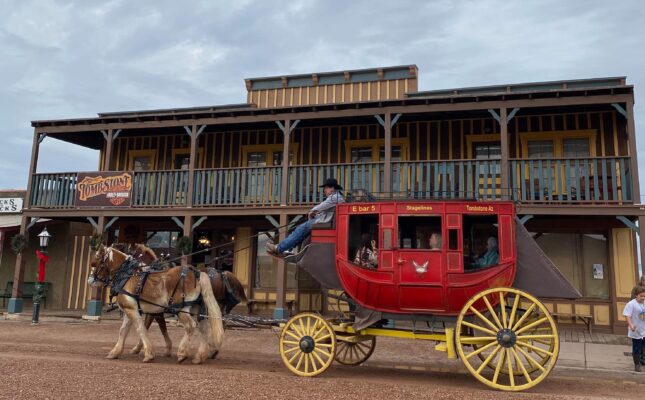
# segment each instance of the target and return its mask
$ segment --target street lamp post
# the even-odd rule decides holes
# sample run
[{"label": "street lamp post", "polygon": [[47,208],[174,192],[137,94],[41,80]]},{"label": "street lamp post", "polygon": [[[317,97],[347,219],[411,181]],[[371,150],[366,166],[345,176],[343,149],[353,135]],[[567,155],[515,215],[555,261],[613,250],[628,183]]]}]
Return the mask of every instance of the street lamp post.
[{"label": "street lamp post", "polygon": [[35,293],[33,299],[33,306],[32,325],[38,324],[39,320],[40,304],[40,300],[42,299],[44,290],[45,270],[46,264],[49,260],[49,256],[47,254],[47,249],[51,236],[48,232],[46,226],[42,232],[38,234],[40,250],[36,250],[36,255],[39,260],[38,277],[35,287]]}]

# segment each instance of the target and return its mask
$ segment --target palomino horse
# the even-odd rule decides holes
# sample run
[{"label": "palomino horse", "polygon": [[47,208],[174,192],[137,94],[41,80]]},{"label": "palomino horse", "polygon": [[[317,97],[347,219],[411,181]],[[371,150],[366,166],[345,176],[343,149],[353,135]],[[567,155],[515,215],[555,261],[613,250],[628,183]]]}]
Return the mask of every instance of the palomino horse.
[{"label": "palomino horse", "polygon": [[[188,267],[174,267],[161,271],[142,274],[137,262],[127,255],[113,248],[101,245],[91,262],[92,270],[88,283],[93,284],[98,282],[120,286],[118,295],[116,297],[118,306],[125,314],[117,342],[106,358],[113,359],[122,355],[124,343],[133,322],[143,344],[144,354],[143,362],[151,362],[154,358],[155,354],[140,312],[147,314],[157,314],[166,311],[171,305],[179,308],[178,317],[186,332],[180,343],[177,354],[179,363],[187,358],[189,339],[194,332],[199,340],[199,346],[192,363],[201,363],[221,348],[224,332],[221,312],[213,293],[209,276]],[[197,324],[190,314],[191,307],[198,302],[200,295],[207,312],[207,323],[199,325],[199,329],[195,329]],[[134,269],[127,269],[134,264]]]},{"label": "palomino horse", "polygon": [[[224,313],[228,314],[234,306],[241,301],[246,302],[247,300],[242,283],[237,278],[234,274],[228,271],[222,271],[221,273],[209,274],[205,269],[200,271],[208,274],[211,282],[212,289],[216,299]],[[145,319],[145,328],[149,329],[153,321],[157,322],[166,344],[165,356],[170,356],[172,347],[172,343],[167,330],[164,314],[146,314]],[[133,248],[133,257],[138,258],[141,263],[148,265],[152,264],[158,260],[156,253],[150,248],[142,244],[136,244]],[[129,352],[132,354],[138,354],[141,350],[144,343],[140,340],[136,346]],[[213,353],[213,357],[217,355],[217,353]],[[231,300],[230,296],[234,297]]]}]

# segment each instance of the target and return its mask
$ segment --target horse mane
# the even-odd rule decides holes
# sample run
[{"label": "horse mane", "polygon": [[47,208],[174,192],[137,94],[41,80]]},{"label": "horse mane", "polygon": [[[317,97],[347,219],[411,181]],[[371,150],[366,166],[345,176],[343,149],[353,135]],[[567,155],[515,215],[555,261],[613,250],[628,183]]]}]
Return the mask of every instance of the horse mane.
[{"label": "horse mane", "polygon": [[142,255],[142,260],[145,264],[149,264],[153,262],[158,260],[156,253],[149,247],[142,243],[134,244],[134,255]]}]

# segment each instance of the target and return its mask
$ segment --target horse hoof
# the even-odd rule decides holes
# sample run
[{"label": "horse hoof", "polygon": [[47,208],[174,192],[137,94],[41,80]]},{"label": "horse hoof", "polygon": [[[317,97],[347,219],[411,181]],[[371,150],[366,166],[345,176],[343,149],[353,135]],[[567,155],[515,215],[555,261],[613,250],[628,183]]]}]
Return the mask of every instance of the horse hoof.
[{"label": "horse hoof", "polygon": [[147,363],[152,362],[154,360],[154,356],[146,356],[148,357],[144,357],[144,360],[143,358],[142,362]]},{"label": "horse hoof", "polygon": [[134,354],[139,354],[141,350],[141,349],[136,347],[130,350],[130,354],[136,355]]},{"label": "horse hoof", "polygon": [[202,364],[203,362],[204,361],[200,358],[195,358],[192,360],[192,364],[198,365],[196,364]]},{"label": "horse hoof", "polygon": [[117,359],[118,357],[118,355],[115,355],[111,353],[110,353],[104,358],[109,359]]},{"label": "horse hoof", "polygon": [[218,351],[216,351],[212,354],[211,358],[214,359],[217,357],[218,353]]},{"label": "horse hoof", "polygon": [[185,356],[178,356],[177,362],[180,363],[181,363],[187,359],[187,357]]}]

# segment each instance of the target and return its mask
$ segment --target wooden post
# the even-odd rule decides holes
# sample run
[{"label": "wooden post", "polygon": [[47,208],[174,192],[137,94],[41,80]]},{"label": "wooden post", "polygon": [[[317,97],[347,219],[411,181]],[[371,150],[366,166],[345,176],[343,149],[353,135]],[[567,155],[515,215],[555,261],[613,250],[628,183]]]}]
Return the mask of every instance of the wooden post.
[{"label": "wooden post", "polygon": [[[643,274],[645,274],[645,216],[639,216],[638,219],[639,229],[638,236],[640,248],[640,263],[643,269]],[[635,266],[636,271],[636,275],[638,275],[638,265]],[[638,261],[635,262],[638,264]]]},{"label": "wooden post", "polygon": [[291,121],[287,119],[284,124],[283,137],[283,148],[282,171],[280,202],[281,206],[286,206],[288,202],[289,163],[290,149],[290,139]]},{"label": "wooden post", "polygon": [[[275,319],[284,319],[289,318],[288,310],[286,307],[286,294],[287,284],[286,280],[287,276],[286,269],[286,264],[283,260],[279,260],[277,268],[276,295],[276,306],[273,315]],[[288,222],[288,215],[284,214],[280,215],[279,223],[281,227],[279,231],[279,241],[285,240],[287,231],[285,226]]]},{"label": "wooden post", "polygon": [[1,262],[3,253],[4,243],[5,238],[6,234],[4,230],[0,230],[0,264]]},{"label": "wooden post", "polygon": [[[101,316],[103,302],[104,284],[98,284],[91,286],[90,291],[90,298],[87,303],[86,314],[88,317],[97,318]],[[105,216],[100,216],[98,217],[96,233],[102,235],[105,230]]]},{"label": "wooden post", "polygon": [[110,171],[111,169],[111,157],[113,146],[113,136],[114,132],[113,129],[108,129],[107,134],[105,139],[106,141],[106,149],[104,155],[104,162],[102,168],[105,171]]},{"label": "wooden post", "polygon": [[[194,179],[196,161],[197,149],[197,141],[198,137],[197,132],[197,128],[195,124],[192,124],[190,132],[190,157],[189,161],[188,192],[186,195],[187,197],[187,207],[192,207],[193,205]],[[192,227],[188,226],[189,230]],[[184,230],[187,228],[185,226]]]},{"label": "wooden post", "polygon": [[[193,237],[192,226],[192,220],[193,220],[192,216],[187,215],[184,217],[183,226],[183,236],[189,237],[192,242]],[[189,256],[184,256],[181,260],[181,265],[186,265],[191,263],[191,257]]]},{"label": "wooden post", "polygon": [[31,160],[29,170],[28,182],[27,185],[25,198],[23,204],[23,209],[27,209],[30,208],[31,202],[31,197],[33,177],[37,170],[37,166],[39,151],[39,145],[41,141],[41,134],[35,130],[33,139],[32,148]]},{"label": "wooden post", "polygon": [[[631,99],[626,102],[626,107],[627,131],[629,148],[630,166],[632,181],[632,191],[634,204],[642,204],[642,200],[640,194],[639,176],[637,158],[636,135],[635,129],[634,114],[633,110],[634,106],[634,101]],[[640,251],[644,251],[642,247]]]},{"label": "wooden post", "polygon": [[24,280],[24,275],[26,254],[25,253],[28,249],[28,232],[27,227],[29,218],[24,216],[21,219],[19,234],[24,235],[27,239],[27,246],[22,252],[17,255],[14,272],[12,294],[8,304],[8,313],[20,314],[23,309],[23,302],[21,290],[21,286]]},{"label": "wooden post", "polygon": [[499,123],[501,129],[500,133],[501,143],[501,166],[500,164],[501,172],[502,200],[509,200],[512,198],[511,193],[512,188],[509,187],[509,175],[508,162],[509,156],[508,135],[507,108],[500,108],[500,119]]},{"label": "wooden post", "polygon": [[385,115],[384,123],[385,137],[385,141],[384,145],[385,149],[384,170],[384,188],[380,188],[380,192],[390,193],[388,196],[392,196],[391,173],[391,166],[392,144],[392,132],[391,113],[387,112]]}]

